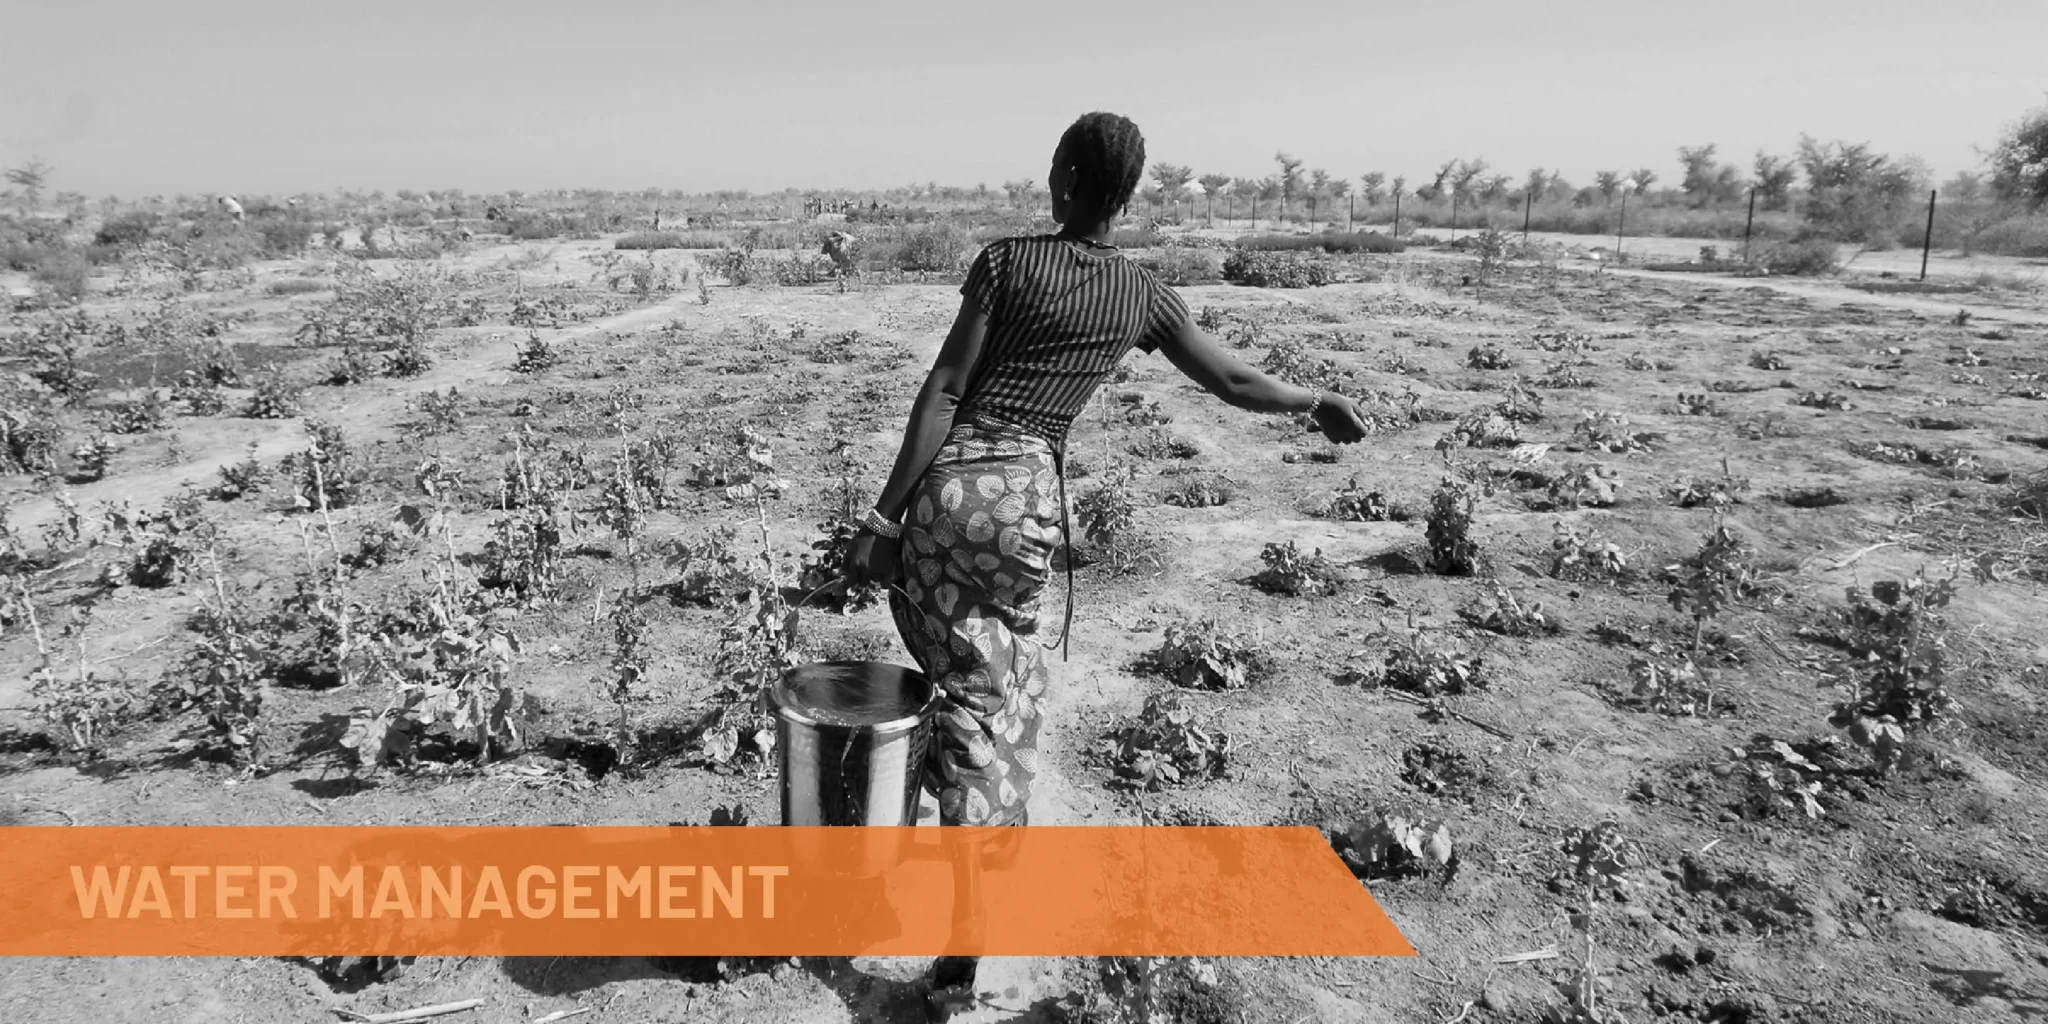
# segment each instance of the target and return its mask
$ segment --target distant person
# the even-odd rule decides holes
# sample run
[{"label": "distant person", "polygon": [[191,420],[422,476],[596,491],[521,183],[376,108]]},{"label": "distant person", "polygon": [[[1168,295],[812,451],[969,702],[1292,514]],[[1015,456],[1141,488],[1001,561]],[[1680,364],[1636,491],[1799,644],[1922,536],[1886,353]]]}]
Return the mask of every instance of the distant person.
[{"label": "distant person", "polygon": [[[900,638],[923,671],[942,691],[942,708],[923,779],[937,797],[942,825],[1024,825],[1038,760],[1039,705],[1050,683],[1045,648],[1038,636],[1041,593],[1065,526],[1064,448],[1070,425],[1130,350],[1162,351],[1177,369],[1228,404],[1256,412],[1310,415],[1330,440],[1352,444],[1366,435],[1368,427],[1352,399],[1284,383],[1234,358],[1192,321],[1182,297],[1108,241],[1141,178],[1147,156],[1139,128],[1120,115],[1087,113],[1066,130],[1053,153],[1048,183],[1058,233],[1004,239],[987,246],[971,265],[955,322],[911,410],[899,454],[850,558],[849,583],[897,583],[889,601]],[[934,967],[928,1003],[940,1020],[973,995],[978,957],[942,957]],[[956,876],[956,906],[974,906],[978,883],[971,868]],[[1072,623],[1071,557],[1066,622],[1059,639],[1068,640]],[[971,947],[977,936],[971,919],[955,921]]]}]

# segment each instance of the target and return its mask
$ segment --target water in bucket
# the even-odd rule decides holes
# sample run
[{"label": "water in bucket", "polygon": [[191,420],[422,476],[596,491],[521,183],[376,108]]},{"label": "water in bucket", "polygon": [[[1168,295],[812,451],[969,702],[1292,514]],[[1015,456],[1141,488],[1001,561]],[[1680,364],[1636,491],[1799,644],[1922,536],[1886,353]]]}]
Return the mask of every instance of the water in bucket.
[{"label": "water in bucket", "polygon": [[770,694],[776,717],[783,820],[784,825],[894,826],[914,824],[919,800],[921,772],[938,704],[936,687],[919,671],[879,662],[824,662],[800,666],[787,672]]}]

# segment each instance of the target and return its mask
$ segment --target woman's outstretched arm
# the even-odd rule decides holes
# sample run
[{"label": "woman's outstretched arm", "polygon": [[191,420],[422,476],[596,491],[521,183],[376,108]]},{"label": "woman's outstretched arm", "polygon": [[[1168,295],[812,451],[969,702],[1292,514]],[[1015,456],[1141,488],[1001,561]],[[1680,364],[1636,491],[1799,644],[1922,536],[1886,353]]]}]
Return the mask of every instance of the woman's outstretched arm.
[{"label": "woman's outstretched arm", "polygon": [[987,317],[971,299],[963,299],[959,314],[913,406],[894,467],[876,503],[876,509],[891,521],[902,521],[915,486],[936,455],[952,427],[955,414],[978,362],[986,335]]},{"label": "woman's outstretched arm", "polygon": [[1303,413],[1314,407],[1318,424],[1331,440],[1347,444],[1366,436],[1367,426],[1352,400],[1333,392],[1321,393],[1277,379],[1234,357],[1191,321],[1186,320],[1159,347],[1173,365],[1198,385],[1233,407],[1261,413]]}]

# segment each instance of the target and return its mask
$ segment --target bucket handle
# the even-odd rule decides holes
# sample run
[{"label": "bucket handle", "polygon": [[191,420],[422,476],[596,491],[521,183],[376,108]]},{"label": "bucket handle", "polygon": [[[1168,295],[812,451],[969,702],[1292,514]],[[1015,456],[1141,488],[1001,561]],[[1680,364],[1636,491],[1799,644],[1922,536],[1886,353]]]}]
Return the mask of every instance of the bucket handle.
[{"label": "bucket handle", "polygon": [[[814,598],[820,594],[834,589],[845,590],[848,581],[842,578],[837,580],[830,581],[812,590],[789,611],[789,618],[791,626],[798,626],[798,616]],[[899,586],[893,583],[885,583],[884,586],[902,597],[913,606],[917,604],[916,600]]]}]

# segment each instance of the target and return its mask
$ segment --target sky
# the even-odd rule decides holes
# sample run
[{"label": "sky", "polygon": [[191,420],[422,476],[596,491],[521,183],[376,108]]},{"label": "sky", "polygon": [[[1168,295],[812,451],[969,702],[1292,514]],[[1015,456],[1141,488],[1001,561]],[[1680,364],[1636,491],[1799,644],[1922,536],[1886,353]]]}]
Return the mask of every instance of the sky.
[{"label": "sky", "polygon": [[47,188],[103,196],[426,189],[877,189],[928,181],[965,186],[1044,177],[1057,136],[1080,113],[1114,110],[1139,124],[1151,159],[1234,176],[1269,176],[1279,150],[1352,181],[1370,170],[1424,180],[1444,160],[1481,158],[1517,180],[1539,166],[1585,185],[1598,169],[1650,167],[1675,184],[1678,146],[1710,144],[1745,171],[1758,149],[1789,154],[1803,132],[1921,158],[1941,177],[1976,168],[2002,127],[2048,98],[2048,0],[1718,0],[1714,3],[1428,0],[1243,4],[1106,2],[1015,5],[888,0],[831,3],[429,0],[286,4],[231,0],[9,0],[0,16],[0,168],[39,157],[53,168]]}]

